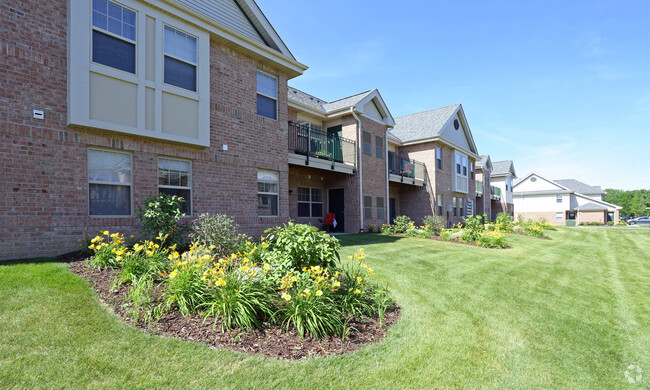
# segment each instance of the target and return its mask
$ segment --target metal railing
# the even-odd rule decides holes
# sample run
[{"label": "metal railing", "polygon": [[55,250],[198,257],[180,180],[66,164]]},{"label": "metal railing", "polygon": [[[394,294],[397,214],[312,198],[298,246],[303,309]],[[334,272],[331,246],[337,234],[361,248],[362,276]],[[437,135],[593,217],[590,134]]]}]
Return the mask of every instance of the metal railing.
[{"label": "metal railing", "polygon": [[477,196],[483,196],[484,186],[482,181],[476,181],[476,192]]},{"label": "metal railing", "polygon": [[426,168],[424,164],[408,158],[400,156],[393,152],[388,151],[388,165],[390,174],[398,175],[402,177],[402,182],[405,178],[418,179],[426,182]]},{"label": "metal railing", "polygon": [[501,196],[501,189],[497,187],[491,186],[490,187],[490,191],[491,199],[496,200],[500,200]]},{"label": "metal railing", "polygon": [[309,159],[314,158],[331,161],[333,170],[336,163],[353,166],[356,172],[356,142],[352,140],[346,139],[341,137],[336,134],[328,134],[319,130],[311,129],[308,125],[303,125],[290,121],[288,129],[288,150],[294,153],[307,156],[306,164],[309,165]]}]

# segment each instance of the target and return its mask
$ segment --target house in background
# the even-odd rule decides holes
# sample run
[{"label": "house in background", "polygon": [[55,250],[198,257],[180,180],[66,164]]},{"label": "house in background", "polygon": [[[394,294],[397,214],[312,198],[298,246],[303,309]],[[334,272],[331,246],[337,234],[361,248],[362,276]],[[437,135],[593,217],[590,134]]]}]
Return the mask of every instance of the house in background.
[{"label": "house in background", "polygon": [[514,204],[517,215],[527,219],[546,218],[551,224],[573,226],[577,224],[594,222],[602,224],[609,222],[617,222],[619,218],[619,211],[623,208],[601,200],[604,193],[599,187],[590,186],[574,179],[558,180],[550,180],[532,171],[514,185]]},{"label": "house in background", "polygon": [[485,214],[489,220],[491,217],[491,204],[492,200],[500,196],[500,189],[492,186],[490,179],[493,168],[491,160],[489,155],[482,155],[476,165],[476,215]]},{"label": "house in background", "polygon": [[386,144],[387,129],[394,125],[394,121],[378,90],[368,91],[331,102],[327,102],[294,88],[288,87],[289,114],[288,135],[289,189],[289,216],[300,223],[309,223],[315,226],[322,226],[326,214],[334,214],[337,224],[333,231],[353,233],[363,231],[366,226],[388,223],[388,178]]},{"label": "house in background", "polygon": [[[449,224],[461,222],[465,216],[476,214],[476,206],[475,165],[480,158],[463,109],[460,104],[395,118],[395,125],[388,136],[388,159],[390,175],[390,203],[395,205],[395,215],[406,215],[419,224],[426,215],[437,215],[445,217]],[[404,178],[404,167],[408,167],[413,173]]]},{"label": "house in background", "polygon": [[506,212],[514,217],[513,190],[514,181],[517,177],[515,172],[514,163],[510,160],[505,161],[501,161],[493,162],[492,166],[493,168],[490,177],[491,184],[495,189],[492,194],[491,211],[492,212],[491,219],[494,220],[499,213]]}]

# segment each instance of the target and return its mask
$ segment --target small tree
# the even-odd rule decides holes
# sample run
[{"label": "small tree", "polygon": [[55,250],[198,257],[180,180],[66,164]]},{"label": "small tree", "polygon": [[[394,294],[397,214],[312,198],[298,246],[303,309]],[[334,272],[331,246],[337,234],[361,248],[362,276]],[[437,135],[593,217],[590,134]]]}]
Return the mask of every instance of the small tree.
[{"label": "small tree", "polygon": [[185,201],[183,198],[175,195],[159,194],[156,196],[145,197],[143,200],[143,206],[139,206],[137,218],[142,224],[141,233],[151,240],[159,236],[163,246],[170,246],[174,244],[181,244],[183,241],[183,234],[187,228],[179,223],[180,219],[184,215],[180,210],[180,204]]}]

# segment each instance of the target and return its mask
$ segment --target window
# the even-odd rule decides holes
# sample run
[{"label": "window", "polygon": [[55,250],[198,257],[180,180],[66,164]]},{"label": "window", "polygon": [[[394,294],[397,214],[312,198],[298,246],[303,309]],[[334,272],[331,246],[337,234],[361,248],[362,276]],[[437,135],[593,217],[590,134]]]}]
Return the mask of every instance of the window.
[{"label": "window", "polygon": [[437,147],[436,150],[436,159],[437,169],[442,169],[442,164],[441,151],[441,147]]},{"label": "window", "polygon": [[371,135],[368,131],[363,131],[362,134],[362,143],[363,153],[367,155],[372,155]]},{"label": "window", "polygon": [[370,196],[364,196],[363,202],[364,206],[364,219],[372,219],[372,197]]},{"label": "window", "polygon": [[475,178],[475,174],[474,163],[473,161],[471,162],[470,163],[470,171],[471,179],[474,179]]},{"label": "window", "polygon": [[437,203],[438,215],[441,216],[443,215],[443,196],[440,194],[438,194],[437,197]]},{"label": "window", "polygon": [[279,182],[279,172],[263,170],[257,170],[258,194],[258,216],[278,216],[278,204]]},{"label": "window", "polygon": [[298,217],[323,217],[323,196],[322,189],[314,188],[298,187]]},{"label": "window", "polygon": [[563,199],[563,196],[561,194],[557,194],[559,195],[556,195],[556,202],[558,203],[562,203]]},{"label": "window", "polygon": [[461,163],[462,159],[461,155],[457,154],[456,157],[456,172],[457,174],[461,174]]},{"label": "window", "polygon": [[563,212],[556,212],[556,221],[562,221],[563,219]]},{"label": "window", "polygon": [[384,219],[385,217],[385,205],[384,198],[382,197],[377,197],[376,199],[377,215],[377,219]]},{"label": "window", "polygon": [[465,212],[463,205],[463,198],[458,198],[458,202],[459,214],[462,218],[464,216],[464,212]]},{"label": "window", "polygon": [[186,215],[191,215],[191,165],[190,161],[166,158],[161,158],[158,158],[158,185],[160,194],[175,195],[183,198],[184,202],[180,206],[180,211]]},{"label": "window", "polygon": [[463,167],[462,165],[463,172],[462,174],[463,176],[467,176],[468,174],[467,167],[468,169],[468,158],[465,156],[462,157],[462,161]]},{"label": "window", "polygon": [[383,148],[384,142],[384,138],[381,136],[375,136],[375,157],[383,159],[384,155]]},{"label": "window", "polygon": [[258,70],[257,75],[257,114],[272,119],[277,119],[277,109],[278,87],[277,78],[262,72]]},{"label": "window", "polygon": [[131,196],[132,170],[131,155],[127,153],[107,150],[89,149],[88,154],[89,209],[89,215],[131,215]]},{"label": "window", "polygon": [[169,26],[164,26],[164,83],[169,84],[195,92],[197,89],[196,83],[197,79],[197,39],[187,34]]},{"label": "window", "polygon": [[453,197],[453,216],[457,216],[457,197]]},{"label": "window", "polygon": [[136,60],[136,14],[135,12],[113,2],[105,0],[93,0],[92,7],[92,23],[93,27],[92,34],[92,61],[104,65],[127,72],[135,74]]}]

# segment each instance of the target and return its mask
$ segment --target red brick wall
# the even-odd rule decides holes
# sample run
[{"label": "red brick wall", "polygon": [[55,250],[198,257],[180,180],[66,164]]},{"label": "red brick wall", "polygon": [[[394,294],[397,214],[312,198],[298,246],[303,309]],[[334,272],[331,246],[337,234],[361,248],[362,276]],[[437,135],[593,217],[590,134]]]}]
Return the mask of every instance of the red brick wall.
[{"label": "red brick wall", "polygon": [[[281,223],[289,218],[287,147],[287,104],[286,75],[266,66],[262,69],[279,77],[278,121],[256,116],[256,72],[261,63],[212,40],[211,45],[211,101],[210,105],[211,147],[203,148],[84,128],[67,126],[66,1],[7,0],[0,7],[0,138],[1,166],[4,176],[0,194],[0,259],[21,258],[54,255],[78,249],[77,239],[87,232],[93,234],[102,228],[129,234],[136,233],[139,227],[134,217],[140,198],[157,193],[157,156],[179,157],[192,160],[192,190],[194,215],[206,212],[231,214],[247,234],[258,235],[267,227]],[[133,215],[129,217],[88,217],[87,147],[101,147],[127,151],[133,155]],[[280,171],[279,216],[266,218],[257,216],[257,168]],[[45,120],[32,119],[32,109],[44,110]],[[228,151],[221,150],[224,144],[228,144]]]},{"label": "red brick wall", "polygon": [[[371,155],[364,154],[361,149],[360,157],[362,160],[363,196],[372,196],[372,216],[364,215],[364,226],[374,225],[379,226],[387,222],[387,218],[388,204],[386,183],[387,179],[386,172],[386,148],[385,144],[386,130],[385,125],[361,116],[361,130],[371,133]],[[381,136],[383,140],[382,146],[383,154],[382,158],[375,157],[376,136]],[[377,197],[384,197],[384,216],[381,218],[377,218]],[[359,141],[361,146],[361,139]]]}]

